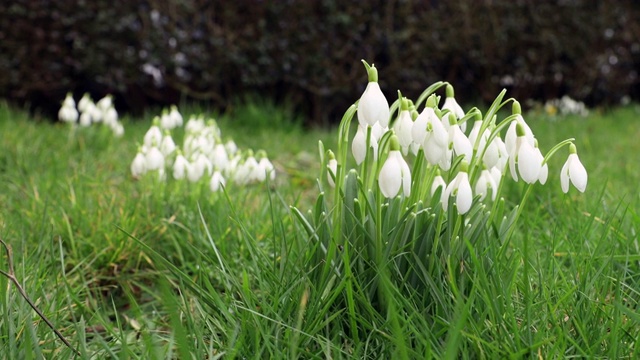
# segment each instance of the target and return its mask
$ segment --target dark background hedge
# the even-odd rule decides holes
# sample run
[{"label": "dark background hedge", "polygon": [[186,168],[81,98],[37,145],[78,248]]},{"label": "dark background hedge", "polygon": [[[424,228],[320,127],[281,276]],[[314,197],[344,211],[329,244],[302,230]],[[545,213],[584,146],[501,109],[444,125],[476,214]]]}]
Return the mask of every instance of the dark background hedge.
[{"label": "dark background hedge", "polygon": [[472,0],[448,1],[373,1],[291,0],[287,1],[121,0],[19,0],[0,3],[0,97],[54,116],[65,93],[72,90],[78,97],[87,90],[96,98],[107,93],[115,93],[119,109],[139,112],[151,105],[164,105],[187,100],[203,100],[222,110],[240,95],[255,92],[278,101],[288,101],[306,114],[310,122],[336,122],[348,105],[358,98],[366,83],[366,74],[359,59],[366,59],[379,67],[381,84],[390,99],[398,89],[413,98],[432,82],[444,79],[454,84],[459,102],[491,101],[503,87],[515,98],[545,100],[567,94],[592,106],[619,102],[625,96],[640,99],[640,1],[558,1]]}]

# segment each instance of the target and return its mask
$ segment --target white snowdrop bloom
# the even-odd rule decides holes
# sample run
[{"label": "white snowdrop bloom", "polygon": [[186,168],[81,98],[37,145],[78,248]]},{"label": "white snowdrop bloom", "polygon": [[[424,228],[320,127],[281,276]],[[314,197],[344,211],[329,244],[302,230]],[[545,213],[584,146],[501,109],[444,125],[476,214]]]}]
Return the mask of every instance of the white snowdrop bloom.
[{"label": "white snowdrop bloom", "polygon": [[156,123],[159,122],[158,118],[154,119],[154,123],[148,130],[145,134],[143,140],[143,144],[148,147],[157,146],[161,144],[163,136],[162,131]]},{"label": "white snowdrop bloom", "polygon": [[[523,133],[524,130],[518,130],[518,132],[522,134],[516,140],[515,156],[509,156],[509,163],[511,174],[514,180],[518,182],[518,173],[525,183],[531,184],[537,181],[539,176],[540,170],[542,166],[541,160],[536,152],[534,147],[527,141],[526,137]],[[519,125],[517,129],[523,129]],[[516,164],[517,166],[517,173],[516,170]]]},{"label": "white snowdrop bloom", "polygon": [[88,110],[90,105],[94,105],[92,100],[89,94],[85,93],[78,103],[78,110],[83,113],[87,111]]},{"label": "white snowdrop bloom", "polygon": [[192,115],[185,125],[185,131],[188,133],[198,133],[204,129],[205,127],[205,123],[204,119],[195,117],[196,116]]},{"label": "white snowdrop bloom", "polygon": [[103,112],[112,107],[113,105],[112,99],[112,95],[107,95],[101,99],[96,103],[96,107]]},{"label": "white snowdrop bloom", "polygon": [[211,154],[211,160],[214,166],[224,172],[229,163],[229,159],[226,148],[223,144],[216,144]]},{"label": "white snowdrop bloom", "polygon": [[534,146],[534,137],[533,133],[521,114],[521,108],[519,102],[515,101],[514,100],[512,108],[512,113],[517,114],[516,119],[511,122],[507,130],[504,142],[505,142],[507,152],[511,158],[511,156],[516,156],[516,140],[520,135],[516,132],[517,124],[519,124],[522,126],[526,140],[530,143],[531,146]]},{"label": "white snowdrop bloom", "polygon": [[76,104],[72,94],[70,91],[68,94],[67,92],[65,99],[63,100],[62,107],[75,108],[76,108]]},{"label": "white snowdrop bloom", "polygon": [[407,155],[410,146],[413,141],[412,137],[412,133],[413,121],[408,106],[409,106],[408,102],[406,98],[401,98],[401,109],[397,119],[393,126],[396,135],[397,135],[400,146],[404,155]]},{"label": "white snowdrop bloom", "polygon": [[211,177],[209,184],[210,189],[212,192],[216,192],[220,190],[226,185],[226,181],[222,174],[218,171],[214,171],[214,172]]},{"label": "white snowdrop bloom", "polygon": [[235,155],[237,153],[238,149],[238,148],[234,141],[232,140],[228,140],[224,145],[228,155],[231,156]]},{"label": "white snowdrop bloom", "polygon": [[174,128],[179,127],[183,125],[183,118],[181,114],[178,110],[176,105],[172,105],[170,109],[169,116],[171,118],[171,122]]},{"label": "white snowdrop bloom", "polygon": [[506,149],[506,145],[502,140],[499,134],[494,139],[491,143],[495,144],[498,151],[498,159],[494,167],[496,167],[501,173],[505,173],[505,168],[509,161],[509,155]]},{"label": "white snowdrop bloom", "polygon": [[575,145],[571,143],[570,148],[570,154],[567,160],[563,166],[560,174],[561,186],[563,193],[568,193],[569,189],[569,184],[570,182],[581,192],[585,192],[588,180],[588,175],[585,168],[579,159]]},{"label": "white snowdrop bloom", "polygon": [[79,120],[79,122],[80,126],[87,127],[91,125],[92,121],[91,114],[88,112],[84,112],[80,115]]},{"label": "white snowdrop bloom", "polygon": [[66,105],[63,105],[60,109],[58,113],[58,116],[61,121],[69,123],[74,123],[78,121],[79,114],[75,107],[71,107]]},{"label": "white snowdrop bloom", "polygon": [[453,114],[449,114],[450,121],[450,125],[448,133],[449,137],[449,144],[452,144],[452,148],[455,156],[463,155],[465,160],[470,163],[472,157],[473,151],[472,146],[469,140],[466,136],[462,131],[460,127],[457,123],[455,119]]},{"label": "white snowdrop bloom", "polygon": [[164,167],[164,157],[161,152],[157,146],[153,146],[148,149],[145,155],[146,161],[146,167],[147,171],[151,171],[160,169]]},{"label": "white snowdrop bloom", "polygon": [[118,114],[115,108],[111,107],[103,111],[102,118],[104,123],[109,126],[112,127],[118,122]]},{"label": "white snowdrop bloom", "polygon": [[101,122],[103,117],[103,110],[102,110],[92,103],[89,103],[88,107],[86,111],[90,114],[92,123],[96,123]]},{"label": "white snowdrop bloom", "polygon": [[327,180],[329,184],[331,187],[335,187],[335,183],[334,178],[338,177],[337,176],[337,168],[338,164],[333,153],[334,152],[329,151],[329,159],[327,163]]},{"label": "white snowdrop bloom", "polygon": [[[454,96],[454,91],[453,86],[447,83],[446,90],[446,97],[443,105],[441,110],[447,110],[455,116],[458,121],[465,116],[465,113],[461,106],[458,104]],[[463,132],[466,130],[466,123],[462,122],[459,126]]]},{"label": "white snowdrop bloom", "polygon": [[258,162],[258,182],[262,182],[266,180],[266,176],[268,175],[270,180],[271,181],[275,180],[275,169],[273,165],[270,161],[266,156],[263,156]]},{"label": "white snowdrop bloom", "polygon": [[386,98],[382,92],[378,83],[378,75],[377,70],[374,65],[369,66],[363,59],[368,75],[368,83],[358,103],[357,115],[359,123],[362,127],[369,126],[373,126],[377,121],[383,128],[388,126],[388,124],[390,113],[389,105]]},{"label": "white snowdrop bloom", "polygon": [[482,120],[475,120],[468,138],[477,156],[484,150],[483,161],[487,168],[491,168],[497,165],[500,157],[498,144],[495,139],[488,143],[487,141],[491,135],[491,131],[487,128],[480,135],[480,132],[483,122]]},{"label": "white snowdrop bloom", "polygon": [[[423,136],[422,145],[425,157],[431,165],[436,165],[440,163],[445,155],[448,145],[448,134],[441,121],[433,110],[432,108],[426,108],[416,121],[417,122],[423,114],[425,114],[426,120],[426,126],[424,136],[420,133],[422,129],[416,129],[414,124],[412,131],[414,135],[414,140]],[[422,126],[422,119],[421,122],[418,126]]]},{"label": "white snowdrop bloom", "polygon": [[433,196],[437,190],[437,189],[441,187],[443,192],[444,192],[447,186],[447,185],[442,176],[441,176],[439,170],[432,184],[430,191],[430,195]]},{"label": "white snowdrop bloom", "polygon": [[121,122],[116,122],[115,124],[111,126],[113,132],[115,137],[122,137],[124,134],[124,127]]},{"label": "white snowdrop bloom", "polygon": [[396,135],[392,135],[390,141],[389,154],[379,173],[378,182],[380,190],[386,198],[391,198],[397,196],[401,188],[405,197],[410,196],[411,186],[411,175],[410,170],[400,151],[399,141]]},{"label": "white snowdrop bloom", "polygon": [[143,175],[146,171],[146,158],[144,154],[140,149],[132,161],[130,168],[132,175],[134,178],[138,178]]},{"label": "white snowdrop bloom", "polygon": [[163,109],[162,113],[159,118],[160,119],[159,124],[160,128],[164,130],[170,130],[174,128],[175,128],[173,121],[173,120],[166,109]]},{"label": "white snowdrop bloom", "polygon": [[167,157],[173,153],[176,149],[177,147],[171,135],[167,130],[165,134],[162,139],[160,145],[160,149],[162,153],[165,157]]},{"label": "white snowdrop bloom", "polygon": [[377,139],[381,139],[382,137],[389,129],[388,127],[383,127],[378,123],[377,123],[372,126],[372,136],[376,138]]},{"label": "white snowdrop bloom", "polygon": [[472,191],[467,172],[468,164],[463,159],[460,171],[448,185],[444,192],[443,191],[441,201],[444,211],[448,209],[449,197],[455,197],[455,203],[459,214],[463,214],[467,213],[471,207],[473,198]]},{"label": "white snowdrop bloom", "polygon": [[483,169],[477,181],[475,188],[475,193],[480,196],[480,200],[484,200],[487,194],[489,189],[491,189],[491,196],[492,200],[495,200],[497,193],[497,184],[490,170]]},{"label": "white snowdrop bloom", "polygon": [[189,170],[190,164],[187,159],[183,156],[181,152],[178,152],[178,155],[177,155],[173,165],[173,175],[174,179],[179,180],[184,179]]},{"label": "white snowdrop bloom", "polygon": [[[367,152],[366,145],[367,129],[359,124],[356,133],[352,142],[352,153],[357,164],[360,165],[364,160],[366,156]],[[377,139],[373,135],[372,131],[370,139],[370,147],[373,148],[373,153],[374,159],[377,159],[378,146]]]},{"label": "white snowdrop bloom", "polygon": [[253,180],[251,177],[253,173],[253,166],[257,165],[257,163],[249,162],[248,163],[246,159],[238,164],[235,170],[233,177],[234,182],[240,185],[244,185],[249,184]]},{"label": "white snowdrop bloom", "polygon": [[200,180],[204,176],[205,172],[212,169],[212,166],[206,157],[202,154],[198,154],[195,159],[191,162],[189,167],[187,167],[187,176],[188,180],[192,182],[196,182]]}]

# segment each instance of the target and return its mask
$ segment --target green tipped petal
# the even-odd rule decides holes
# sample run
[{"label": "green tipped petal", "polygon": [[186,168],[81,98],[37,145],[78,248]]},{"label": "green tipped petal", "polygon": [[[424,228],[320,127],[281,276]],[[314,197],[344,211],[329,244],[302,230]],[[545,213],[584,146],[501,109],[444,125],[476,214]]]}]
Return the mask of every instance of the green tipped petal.
[{"label": "green tipped petal", "polygon": [[360,61],[362,61],[366,69],[368,76],[368,81],[371,82],[378,82],[378,74],[377,70],[374,65],[369,65],[364,59]]},{"label": "green tipped petal", "polygon": [[519,102],[515,100],[513,101],[512,110],[512,114],[521,114],[521,106]]}]

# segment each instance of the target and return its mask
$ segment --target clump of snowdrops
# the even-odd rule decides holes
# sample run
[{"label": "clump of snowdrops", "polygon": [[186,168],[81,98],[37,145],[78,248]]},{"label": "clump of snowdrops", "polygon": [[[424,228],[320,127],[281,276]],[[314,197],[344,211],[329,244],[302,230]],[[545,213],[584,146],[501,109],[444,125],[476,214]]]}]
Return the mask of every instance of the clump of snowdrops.
[{"label": "clump of snowdrops", "polygon": [[59,120],[74,125],[72,126],[88,127],[93,125],[100,124],[107,126],[113,133],[117,137],[121,137],[124,133],[124,128],[121,122],[119,122],[118,114],[113,103],[111,95],[107,95],[94,104],[89,94],[85,93],[82,98],[78,101],[77,106],[72,94],[68,93],[63,101],[58,113]]},{"label": "clump of snowdrops", "polygon": [[[475,267],[494,262],[499,254],[504,254],[532,188],[546,183],[549,174],[559,174],[563,191],[568,193],[570,183],[580,192],[585,192],[588,174],[579,159],[573,138],[563,141],[544,153],[522,114],[519,102],[512,98],[504,100],[506,91],[502,91],[485,113],[474,107],[466,111],[455,101],[453,85],[443,82],[432,83],[416,100],[407,99],[398,91],[398,98],[390,106],[378,83],[378,70],[364,62],[369,82],[360,99],[346,111],[340,124],[337,151],[325,150],[323,144],[319,144],[323,171],[319,180],[320,192],[314,208],[306,215],[296,208],[292,210],[309,237],[310,249],[307,262],[315,282],[320,288],[332,286],[339,279],[347,279],[345,306],[356,319],[354,308],[388,310],[389,283],[410,294],[419,294],[416,299],[428,308],[444,299],[435,295],[445,287],[454,298],[468,285]],[[504,200],[501,191],[506,180],[525,183],[521,198]],[[559,173],[548,169],[548,159],[563,148],[568,148],[568,159]],[[498,111],[511,104],[511,115],[498,119]],[[436,93],[444,90],[444,99]],[[357,125],[351,122],[357,114]]]},{"label": "clump of snowdrops", "polygon": [[131,164],[130,170],[134,178],[149,177],[164,182],[170,179],[177,181],[185,181],[194,184],[206,184],[212,192],[219,192],[229,181],[239,185],[246,185],[275,179],[275,168],[264,151],[242,150],[238,148],[233,140],[222,141],[221,132],[215,119],[192,115],[184,126],[184,135],[181,146],[174,138],[172,132],[183,126],[183,117],[175,105],[162,111],[162,115],[154,118],[151,126],[146,133]]}]

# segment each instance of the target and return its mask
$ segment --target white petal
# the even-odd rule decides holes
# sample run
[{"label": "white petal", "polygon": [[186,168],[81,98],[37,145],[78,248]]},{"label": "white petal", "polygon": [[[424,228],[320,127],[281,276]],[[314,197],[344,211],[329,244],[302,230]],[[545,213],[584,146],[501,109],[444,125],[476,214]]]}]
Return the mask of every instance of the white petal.
[{"label": "white petal", "polygon": [[352,142],[352,153],[356,162],[359,166],[364,160],[366,156],[366,135],[362,126],[359,126]]},{"label": "white petal", "polygon": [[433,196],[436,191],[439,187],[442,187],[443,189],[443,193],[446,189],[447,185],[442,177],[443,176],[437,175],[439,176],[436,176],[431,187],[430,195]]},{"label": "white petal", "polygon": [[401,155],[399,151],[396,150],[390,151],[389,156],[381,168],[378,181],[381,192],[387,198],[395,197],[398,193],[402,184],[402,169],[397,157]]},{"label": "white petal", "polygon": [[569,157],[563,166],[561,170],[560,176],[561,184],[562,191],[565,193],[568,193],[569,187],[569,163],[571,159],[571,157]]},{"label": "white petal", "polygon": [[377,121],[383,128],[388,126],[388,121],[390,114],[389,105],[377,82],[369,82],[359,101],[357,113],[359,123],[364,126],[365,125],[373,126]]},{"label": "white petal", "polygon": [[409,166],[403,158],[399,158],[402,175],[402,186],[404,194],[405,198],[406,197],[410,196],[411,186],[411,174]]},{"label": "white petal", "polygon": [[541,163],[533,147],[525,140],[520,147],[518,151],[518,156],[517,160],[518,166],[518,171],[523,180],[527,183],[531,184],[537,181],[541,167]]},{"label": "white petal", "polygon": [[471,207],[473,198],[471,187],[469,183],[468,177],[467,173],[462,172],[458,174],[462,174],[460,180],[457,191],[456,199],[456,203],[457,209],[460,214],[464,214],[468,212]]},{"label": "white petal", "polygon": [[577,154],[572,154],[568,157],[572,158],[571,162],[570,162],[568,171],[570,180],[573,184],[580,192],[584,192],[586,189],[588,179],[588,175],[585,168],[580,161]]}]

